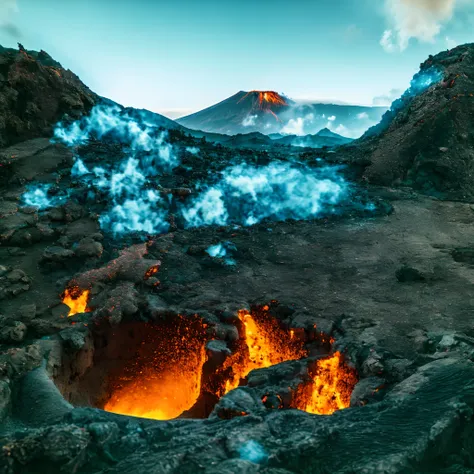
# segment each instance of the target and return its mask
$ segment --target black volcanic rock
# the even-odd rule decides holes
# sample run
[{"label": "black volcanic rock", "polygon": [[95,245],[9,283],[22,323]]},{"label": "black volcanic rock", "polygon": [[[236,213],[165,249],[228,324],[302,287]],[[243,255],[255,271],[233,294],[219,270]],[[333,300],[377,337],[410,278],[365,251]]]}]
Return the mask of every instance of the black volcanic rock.
[{"label": "black volcanic rock", "polygon": [[89,111],[99,97],[87,88],[74,73],[65,69],[45,52],[19,51],[0,47],[0,146],[4,147],[24,140],[51,135],[52,126],[66,114],[75,120]]},{"label": "black volcanic rock", "polygon": [[440,72],[442,79],[417,96],[403,98],[395,104],[395,110],[387,112],[380,125],[371,130],[352,148],[347,151],[355,154],[357,160],[370,162],[364,173],[365,179],[373,183],[388,185],[402,182],[429,193],[452,198],[473,200],[474,193],[474,44],[467,44],[429,58],[421,65],[420,74],[434,69]]}]

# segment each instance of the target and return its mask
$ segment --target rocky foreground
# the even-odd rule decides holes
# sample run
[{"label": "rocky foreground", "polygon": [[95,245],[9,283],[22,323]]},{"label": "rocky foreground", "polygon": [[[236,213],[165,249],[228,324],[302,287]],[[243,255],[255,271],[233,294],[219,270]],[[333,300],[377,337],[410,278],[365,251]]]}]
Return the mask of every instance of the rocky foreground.
[{"label": "rocky foreground", "polygon": [[[459,185],[437,166],[438,183],[457,192],[453,195],[420,186],[388,177],[384,185],[353,183],[350,202],[341,203],[340,212],[305,220],[267,220],[248,226],[238,224],[187,227],[177,211],[196,194],[207,176],[217,176],[232,160],[257,165],[295,159],[316,167],[316,159],[325,154],[315,150],[234,151],[172,131],[168,136],[181,165],[152,178],[152,189],[173,203],[166,217],[169,226],[167,232],[114,234],[101,224],[111,196],[97,192],[91,200],[88,183],[71,173],[79,155],[89,169],[117,162],[127,157],[128,147],[109,138],[91,139],[77,147],[49,141],[55,121],[62,117],[52,114],[28,135],[4,133],[0,161],[0,420],[0,473],[78,472],[143,473],[464,473],[474,469],[474,451],[471,440],[474,427],[474,246],[474,207],[469,198],[469,172],[458,172]],[[178,347],[172,332],[194,318],[202,321],[205,359],[198,402],[178,419],[162,421],[119,415],[103,410],[110,395],[109,377],[137,355],[144,325],[163,328],[165,353],[178,354],[180,362],[195,359],[188,335]],[[308,348],[303,357],[251,371],[237,388],[227,392],[210,386],[221,379],[204,378],[228,368],[245,331],[237,316],[242,309],[252,314],[261,306],[285,330]],[[323,416],[296,409],[302,388],[310,387],[314,364],[337,351],[343,353],[346,365],[357,372],[357,383],[351,387],[349,407]],[[449,96],[471,79],[461,67],[472,64],[472,46],[464,46],[429,60],[446,68],[442,81],[413,99],[401,112],[411,120],[436,93]],[[354,149],[354,144],[326,159],[354,160],[344,172],[346,178],[373,177],[387,141],[407,125],[397,113],[388,129]],[[444,155],[470,164],[472,133],[463,121],[436,150],[420,145],[438,164]],[[26,61],[34,69],[33,78],[48,74],[64,77],[61,67],[44,65],[30,53],[6,52],[10,74]],[[47,184],[50,206],[46,209],[25,204],[24,195],[32,184]],[[70,316],[71,307],[63,303],[66,289],[88,289],[87,307]],[[463,95],[446,120],[472,113]],[[414,165],[411,159],[397,167],[403,177]],[[227,249],[227,254],[208,251],[219,244]],[[418,143],[421,128],[406,138]],[[17,87],[11,77],[5,90]],[[419,120],[429,121],[431,116],[425,111]],[[458,74],[452,85],[451,68]]]}]

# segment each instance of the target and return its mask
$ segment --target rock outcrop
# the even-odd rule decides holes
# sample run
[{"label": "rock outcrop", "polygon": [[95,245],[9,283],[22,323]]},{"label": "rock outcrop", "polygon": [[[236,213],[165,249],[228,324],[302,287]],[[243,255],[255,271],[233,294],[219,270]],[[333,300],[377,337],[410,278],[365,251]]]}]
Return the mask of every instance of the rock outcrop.
[{"label": "rock outcrop", "polygon": [[359,140],[345,150],[357,162],[368,165],[365,169],[364,178],[371,183],[386,185],[397,183],[406,184],[433,195],[450,198],[471,200],[474,196],[474,44],[467,44],[428,58],[420,67],[420,72],[413,80],[423,80],[423,75],[437,73],[438,77],[434,83],[419,94],[407,94],[392,105],[392,109],[385,114],[381,123],[369,131]]},{"label": "rock outcrop", "polygon": [[45,51],[35,52],[22,49],[18,50],[8,49],[0,47],[0,148],[33,138],[51,136],[52,126],[66,114],[73,119],[79,118],[82,114],[87,113],[98,99],[97,95],[88,89],[73,72],[64,69],[59,63],[54,61]]}]

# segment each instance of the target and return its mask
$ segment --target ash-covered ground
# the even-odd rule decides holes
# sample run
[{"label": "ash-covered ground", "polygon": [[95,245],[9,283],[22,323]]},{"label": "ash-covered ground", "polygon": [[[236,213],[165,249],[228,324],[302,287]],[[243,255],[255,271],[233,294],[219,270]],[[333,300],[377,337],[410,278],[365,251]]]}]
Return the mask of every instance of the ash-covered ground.
[{"label": "ash-covered ground", "polygon": [[[0,156],[0,402],[1,436],[0,473],[291,473],[459,473],[473,470],[474,344],[472,317],[474,310],[474,207],[470,200],[441,194],[443,176],[439,168],[425,168],[423,177],[437,188],[400,181],[368,184],[364,177],[374,166],[364,148],[376,149],[375,140],[333,151],[274,147],[267,150],[230,149],[182,130],[159,126],[139,111],[125,110],[90,94],[95,108],[47,117],[50,125],[31,139],[20,127],[36,119],[31,107],[17,113],[17,133],[5,135]],[[29,84],[50,84],[59,78],[63,92],[71,85],[59,65],[41,64],[36,56],[12,51],[3,54],[2,75],[22,78],[23,89],[36,98]],[[440,67],[435,81],[408,98],[402,113],[410,120],[412,105],[454,90],[449,71]],[[472,65],[472,47],[463,47],[445,68]],[[464,130],[455,147],[472,139],[472,130]],[[398,133],[395,120],[389,130],[391,138]],[[178,401],[170,415],[168,397]],[[74,75],[74,94],[83,89]],[[388,140],[381,131],[379,151]],[[379,175],[384,164],[374,159]],[[450,143],[440,153],[450,155]]]}]

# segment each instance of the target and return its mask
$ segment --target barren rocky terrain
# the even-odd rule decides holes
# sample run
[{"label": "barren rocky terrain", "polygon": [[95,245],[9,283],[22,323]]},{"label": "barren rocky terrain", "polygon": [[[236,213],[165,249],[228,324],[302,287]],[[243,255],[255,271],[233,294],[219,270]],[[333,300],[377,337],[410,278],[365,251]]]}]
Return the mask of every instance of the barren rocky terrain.
[{"label": "barren rocky terrain", "polygon": [[[462,473],[474,470],[473,428],[474,398],[474,204],[471,199],[472,131],[465,122],[473,110],[468,101],[473,50],[472,44],[428,60],[445,66],[441,80],[407,101],[380,133],[332,153],[300,149],[232,150],[177,130],[142,127],[140,145],[152,139],[158,148],[133,149],[128,118],[126,135],[107,134],[76,139],[65,125],[57,133],[59,116],[39,113],[41,125],[24,133],[3,131],[0,164],[0,473],[76,473]],[[281,181],[273,194],[256,193],[260,201],[243,200],[248,170],[293,176],[296,182]],[[400,179],[414,168],[413,142],[436,162],[436,186],[420,186],[417,180]],[[430,105],[438,93],[464,95],[455,108],[446,109],[441,123]],[[32,53],[8,51],[3,58],[34,64],[33,81],[49,72]],[[203,222],[207,193],[221,193],[229,218],[211,204],[212,217]],[[422,145],[449,119],[457,126],[432,148]],[[320,185],[319,209],[307,214],[304,197]],[[68,125],[78,118],[82,134],[91,123],[80,122],[90,111],[87,107],[65,120]],[[125,170],[132,157],[135,172],[153,168],[145,182]],[[405,129],[414,118],[427,122],[409,134]],[[3,98],[17,84],[11,78],[0,92]],[[111,185],[127,184],[126,201]],[[173,165],[156,170],[156,159]],[[241,174],[232,189],[235,169]]]}]

